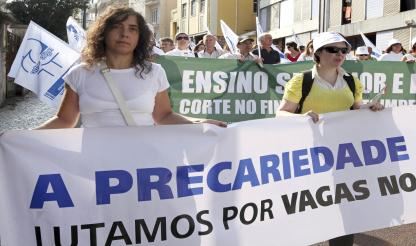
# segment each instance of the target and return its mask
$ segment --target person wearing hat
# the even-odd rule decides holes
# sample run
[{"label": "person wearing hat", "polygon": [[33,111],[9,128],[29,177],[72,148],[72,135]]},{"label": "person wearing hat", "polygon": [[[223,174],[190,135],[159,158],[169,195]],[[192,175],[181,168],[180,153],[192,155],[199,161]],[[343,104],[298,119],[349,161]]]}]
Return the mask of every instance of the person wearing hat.
[{"label": "person wearing hat", "polygon": [[356,58],[359,61],[365,61],[369,60],[369,55],[368,48],[365,46],[361,46],[357,48],[355,52]]},{"label": "person wearing hat", "polygon": [[404,55],[401,60],[402,61],[409,63],[414,63],[416,58],[416,38],[415,36],[412,40],[411,45],[412,43],[411,51],[410,49],[409,53]]},{"label": "person wearing hat", "polygon": [[[311,118],[314,123],[319,122],[319,114],[354,109],[359,109],[362,104],[362,97],[363,87],[359,79],[346,72],[341,66],[342,66],[347,55],[351,50],[351,46],[341,34],[334,32],[323,32],[313,39],[313,46],[315,51],[313,55],[315,64],[311,70],[294,76],[285,86],[283,98],[275,117],[290,115],[294,113],[302,114]],[[354,241],[354,235],[347,235],[329,240],[329,246],[342,245],[353,245]],[[380,110],[384,108],[380,103],[376,103],[370,107],[373,111]]]},{"label": "person wearing hat", "polygon": [[401,59],[406,52],[405,51],[402,46],[401,42],[397,39],[393,39],[388,42],[388,46],[386,50],[385,54],[381,55],[378,60],[381,61],[401,61]]},{"label": "person wearing hat", "polygon": [[253,46],[254,39],[247,37],[240,37],[237,44],[238,52],[234,54],[232,53],[226,53],[219,57],[221,59],[237,59],[241,61],[253,61],[260,62],[259,57],[251,53],[251,50]]}]

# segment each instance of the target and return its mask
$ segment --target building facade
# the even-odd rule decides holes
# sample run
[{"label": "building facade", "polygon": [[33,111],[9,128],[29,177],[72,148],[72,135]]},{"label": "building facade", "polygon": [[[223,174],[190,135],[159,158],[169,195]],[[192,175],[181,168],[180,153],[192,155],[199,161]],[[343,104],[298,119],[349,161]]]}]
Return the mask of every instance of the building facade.
[{"label": "building facade", "polygon": [[409,48],[410,42],[413,36],[416,36],[414,29],[416,25],[416,0],[304,0],[259,0],[259,19],[264,30],[270,32],[277,41],[284,43],[293,40],[296,35],[302,44],[313,38],[318,32],[331,31],[336,31],[341,33],[347,37],[354,47],[364,45],[360,35],[361,31],[381,50],[385,49],[389,40],[393,38],[399,39],[405,48]]},{"label": "building facade", "polygon": [[220,20],[222,20],[238,35],[248,34],[255,35],[255,20],[257,9],[257,0],[203,0],[177,0],[176,9],[171,12],[171,34],[172,38],[177,32],[184,32],[190,35],[196,41],[200,40],[208,31],[217,36],[221,39],[222,35],[220,24]]}]

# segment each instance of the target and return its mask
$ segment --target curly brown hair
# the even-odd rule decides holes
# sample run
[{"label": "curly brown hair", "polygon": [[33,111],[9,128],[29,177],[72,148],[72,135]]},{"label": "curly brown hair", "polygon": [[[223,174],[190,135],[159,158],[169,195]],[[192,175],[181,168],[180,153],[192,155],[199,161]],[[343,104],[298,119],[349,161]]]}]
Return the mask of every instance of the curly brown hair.
[{"label": "curly brown hair", "polygon": [[149,60],[151,56],[150,42],[152,35],[152,33],[142,15],[131,8],[120,6],[109,6],[104,12],[90,27],[87,33],[87,43],[82,52],[82,60],[87,63],[88,66],[98,63],[101,59],[105,58],[105,52],[106,46],[105,41],[105,37],[113,25],[123,22],[130,16],[136,16],[139,30],[139,38],[138,43],[133,52],[133,63],[142,78],[142,72],[147,73],[151,71],[152,66]]}]

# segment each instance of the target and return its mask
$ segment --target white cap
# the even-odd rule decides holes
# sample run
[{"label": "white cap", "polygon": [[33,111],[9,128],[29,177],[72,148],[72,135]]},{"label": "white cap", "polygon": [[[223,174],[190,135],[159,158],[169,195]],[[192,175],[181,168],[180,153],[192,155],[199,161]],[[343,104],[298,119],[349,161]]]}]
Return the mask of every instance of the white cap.
[{"label": "white cap", "polygon": [[368,48],[365,46],[361,46],[357,48],[356,51],[356,55],[369,55]]},{"label": "white cap", "polygon": [[401,42],[397,39],[391,39],[388,43],[388,47],[390,47],[395,44],[401,44]]},{"label": "white cap", "polygon": [[313,46],[315,51],[324,46],[325,45],[340,42],[345,42],[350,49],[351,47],[351,46],[343,36],[336,32],[325,32],[318,34],[313,40]]}]

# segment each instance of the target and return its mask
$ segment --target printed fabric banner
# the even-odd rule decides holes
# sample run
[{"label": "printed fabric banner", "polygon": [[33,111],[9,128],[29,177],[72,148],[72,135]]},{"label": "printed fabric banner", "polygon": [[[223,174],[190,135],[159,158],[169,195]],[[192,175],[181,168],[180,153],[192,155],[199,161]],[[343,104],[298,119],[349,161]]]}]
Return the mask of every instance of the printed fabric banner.
[{"label": "printed fabric banner", "polygon": [[415,164],[416,144],[414,121],[408,118],[416,113],[416,106],[403,106],[376,112],[361,110],[325,114],[316,125],[308,117],[300,115],[242,122],[223,128],[205,124],[166,126],[10,131],[0,136],[0,230],[2,245],[149,245],[239,245],[243,246],[262,245],[306,245],[326,240],[337,236],[416,222],[416,168]]},{"label": "printed fabric banner", "polygon": [[[165,68],[171,86],[170,95],[173,107],[176,112],[194,117],[218,119],[228,122],[235,122],[254,119],[274,117],[282,98],[285,84],[297,73],[308,70],[313,66],[313,62],[301,62],[293,64],[265,65],[262,69],[255,62],[240,62],[236,60],[197,58],[189,58],[166,56],[160,56],[157,61]],[[364,85],[364,92],[363,97],[365,102],[374,97],[386,84],[386,91],[380,102],[387,107],[391,107],[407,105],[412,105],[416,103],[416,65],[402,62],[384,62],[370,61],[366,62],[346,61],[343,66],[347,71],[358,77]]]},{"label": "printed fabric banner", "polygon": [[72,49],[64,42],[31,20],[21,45],[20,46],[8,76],[15,78],[16,83],[32,91],[37,94],[40,100],[51,106],[57,107],[60,103],[64,87],[64,81],[62,78],[69,69],[81,55]]}]

